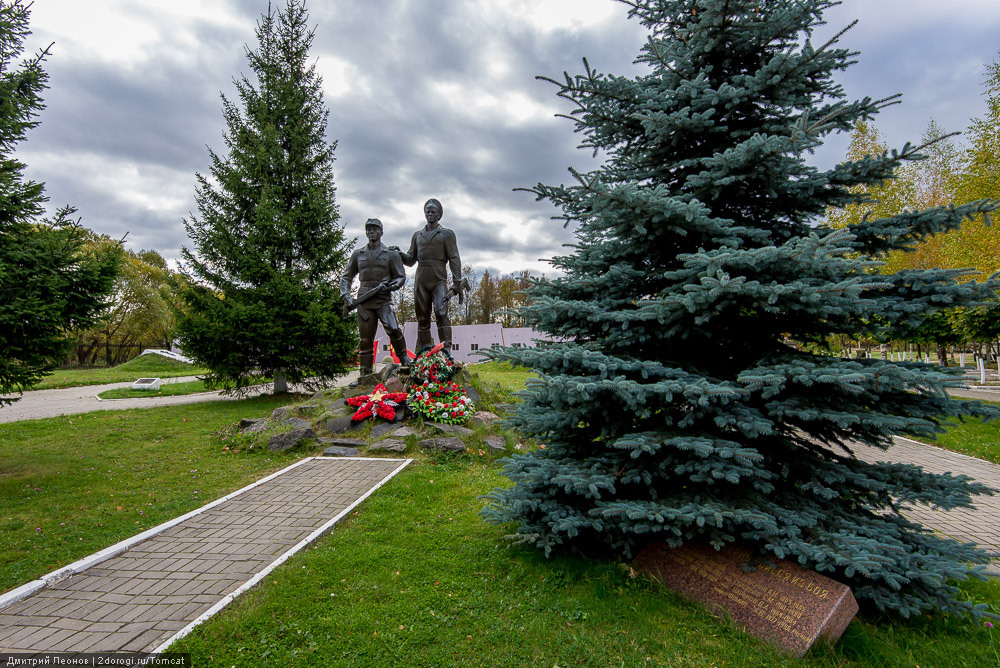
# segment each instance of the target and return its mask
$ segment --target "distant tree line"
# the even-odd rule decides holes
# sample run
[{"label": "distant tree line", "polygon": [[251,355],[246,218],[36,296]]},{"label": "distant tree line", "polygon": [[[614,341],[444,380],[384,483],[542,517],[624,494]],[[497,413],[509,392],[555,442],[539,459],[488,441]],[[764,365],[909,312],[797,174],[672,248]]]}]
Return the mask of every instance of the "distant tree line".
[{"label": "distant tree line", "polygon": [[[892,179],[873,185],[855,185],[851,191],[866,196],[864,201],[827,211],[826,224],[834,228],[846,228],[916,210],[938,208],[944,213],[952,207],[981,200],[1000,198],[1000,62],[994,62],[987,69],[984,83],[987,111],[983,117],[972,120],[962,143],[931,119],[923,135],[920,153],[925,159],[907,162]],[[1000,297],[974,308],[958,307],[938,313],[902,339],[880,340],[867,337],[842,337],[831,342],[834,354],[859,349],[867,354],[915,349],[919,358],[934,351],[939,364],[944,365],[959,352],[971,353],[990,360],[1000,359]],[[943,234],[914,236],[906,249],[893,251],[880,258],[885,263],[874,270],[887,275],[906,270],[939,269],[951,270],[970,269],[959,280],[982,281],[1000,270],[1000,230],[986,213],[965,220],[960,228]],[[870,120],[856,123],[846,155],[847,162],[889,153],[887,144],[876,126]]]},{"label": "distant tree line", "polygon": [[[463,275],[469,285],[468,293],[460,303],[457,297],[451,298],[449,311],[453,325],[500,324],[505,327],[525,327],[524,318],[513,311],[528,303],[524,291],[529,287],[534,277],[528,269],[504,275],[491,273],[487,268],[480,272],[467,265],[463,269]],[[415,321],[415,315],[412,276],[408,276],[406,286],[393,294],[393,304],[400,322]]]}]

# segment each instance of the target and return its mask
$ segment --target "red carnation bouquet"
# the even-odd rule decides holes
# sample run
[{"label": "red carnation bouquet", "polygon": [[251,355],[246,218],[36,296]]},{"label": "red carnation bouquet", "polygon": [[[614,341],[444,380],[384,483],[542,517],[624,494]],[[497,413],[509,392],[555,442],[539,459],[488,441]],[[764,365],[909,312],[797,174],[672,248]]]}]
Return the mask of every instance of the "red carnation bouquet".
[{"label": "red carnation bouquet", "polygon": [[414,385],[407,401],[410,410],[432,421],[451,424],[461,424],[467,421],[475,410],[474,404],[463,388],[451,379],[457,371],[455,363],[447,349],[440,344],[419,355],[411,364]]}]

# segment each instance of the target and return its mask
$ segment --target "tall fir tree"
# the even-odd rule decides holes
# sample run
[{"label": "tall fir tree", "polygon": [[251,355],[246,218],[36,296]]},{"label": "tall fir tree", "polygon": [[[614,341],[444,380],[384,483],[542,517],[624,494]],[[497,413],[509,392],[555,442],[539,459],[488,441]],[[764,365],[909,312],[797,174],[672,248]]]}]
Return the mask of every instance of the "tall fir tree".
[{"label": "tall fir tree", "polygon": [[185,221],[186,229],[198,252],[182,249],[190,273],[181,290],[183,306],[178,315],[178,335],[183,349],[211,369],[209,381],[237,392],[253,382],[259,372],[274,378],[274,392],[286,391],[288,382],[309,382],[310,377],[329,378],[343,374],[354,359],[358,343],[356,332],[341,315],[341,300],[335,279],[351,250],[339,222],[332,168],[336,143],[326,140],[328,112],[323,103],[322,80],[307,57],[315,32],[307,26],[308,15],[303,0],[288,0],[284,10],[274,11],[270,5],[255,29],[259,47],[245,51],[256,81],[243,77],[235,81],[242,109],[222,95],[227,155],[221,157],[210,149],[211,179],[197,173],[196,199],[200,216]]},{"label": "tall fir tree", "polygon": [[92,253],[85,250],[86,230],[72,217],[73,207],[60,208],[53,219],[42,219],[46,200],[44,184],[23,178],[25,165],[14,156],[15,148],[38,123],[37,116],[44,107],[42,93],[47,86],[47,75],[42,67],[48,48],[14,66],[14,61],[22,54],[29,31],[30,6],[20,0],[0,1],[0,352],[0,407],[16,399],[9,395],[27,388],[64,360],[71,343],[68,330],[94,325],[105,306],[120,264],[120,243]]},{"label": "tall fir tree", "polygon": [[825,136],[871,120],[887,100],[847,101],[833,76],[850,65],[852,54],[831,42],[815,48],[810,38],[832,0],[633,0],[628,13],[650,30],[639,59],[650,70],[634,78],[600,74],[584,61],[585,73],[557,82],[559,95],[575,103],[574,118],[584,148],[604,154],[604,164],[567,186],[537,185],[532,191],[560,207],[567,224],[576,224],[575,252],[552,260],[563,276],[536,282],[521,313],[530,325],[558,339],[537,348],[504,348],[494,356],[537,370],[511,423],[545,448],[512,457],[504,469],[514,486],[492,491],[484,515],[489,521],[517,523],[512,538],[545,550],[602,545],[628,556],[653,539],[675,546],[698,541],[751,546],[761,559],[785,558],[849,584],[862,604],[906,616],[934,609],[981,615],[983,608],[961,600],[952,581],[979,576],[987,553],[931,533],[899,512],[902,503],[964,508],[988,489],[959,475],[936,475],[907,464],[867,463],[852,455],[854,442],[888,449],[895,434],[935,435],[944,416],[999,414],[977,402],[951,400],[944,388],[958,381],[947,371],[915,363],[842,359],[822,349],[830,335],[865,333],[884,340],[898,327],[909,331],[941,307],[982,300],[997,284],[958,283],[959,270],[906,270],[886,277],[871,271],[880,258],[996,206],[988,201],[857,222],[840,231],[815,227],[827,208],[859,201],[853,186],[878,184],[915,153],[912,148],[847,161],[826,172],[808,164],[809,155]]}]

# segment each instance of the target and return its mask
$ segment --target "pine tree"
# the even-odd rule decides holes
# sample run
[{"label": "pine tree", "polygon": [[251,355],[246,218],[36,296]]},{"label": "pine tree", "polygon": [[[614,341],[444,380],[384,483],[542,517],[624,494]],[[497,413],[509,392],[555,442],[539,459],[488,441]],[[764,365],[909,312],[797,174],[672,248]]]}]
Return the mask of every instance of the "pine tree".
[{"label": "pine tree", "polygon": [[636,78],[600,74],[584,60],[585,72],[557,83],[560,95],[578,104],[573,116],[584,148],[604,154],[604,164],[567,186],[537,185],[532,191],[560,207],[566,224],[576,224],[575,251],[552,261],[564,275],[535,283],[522,313],[530,325],[558,339],[536,348],[505,348],[495,356],[537,370],[511,423],[546,447],[508,459],[504,473],[515,485],[493,491],[484,515],[489,521],[517,523],[513,539],[550,551],[602,545],[628,557],[649,541],[746,544],[762,559],[785,558],[845,582],[864,605],[906,616],[934,609],[979,615],[983,609],[961,600],[951,581],[978,576],[988,556],[978,549],[933,535],[899,513],[902,503],[964,508],[987,488],[960,475],[932,475],[911,464],[868,464],[852,456],[852,442],[888,448],[895,434],[935,435],[944,416],[998,414],[977,402],[950,400],[944,388],[958,381],[946,370],[915,363],[841,359],[823,348],[832,335],[863,333],[884,341],[898,329],[912,330],[938,309],[984,298],[996,284],[958,283],[956,270],[906,270],[886,277],[870,270],[887,254],[997,206],[984,201],[862,221],[839,230],[816,227],[826,208],[859,201],[853,186],[879,184],[916,152],[911,148],[850,160],[824,172],[808,164],[809,153],[829,134],[871,119],[888,100],[847,101],[832,75],[850,65],[851,53],[830,43],[814,48],[810,35],[834,0],[633,0],[625,3],[651,33],[638,59],[650,69]]},{"label": "pine tree", "polygon": [[[48,48],[12,67],[13,61],[21,55],[25,38],[29,35],[29,6],[18,0],[8,2],[0,0],[0,352],[0,395],[23,391],[64,360],[71,343],[67,330],[93,325],[103,309],[119,267],[120,243],[101,252],[88,253],[85,249],[86,231],[72,216],[74,208],[62,207],[53,219],[41,219],[47,199],[42,183],[24,179],[24,164],[13,156],[15,147],[25,139],[28,130],[38,125],[37,115],[44,107],[41,95],[48,79],[42,64],[48,53]],[[0,396],[0,407],[15,398]]]},{"label": "pine tree", "polygon": [[254,382],[258,373],[274,377],[275,392],[286,392],[287,382],[307,382],[310,377],[329,378],[345,373],[359,345],[355,331],[341,315],[341,301],[336,280],[350,249],[339,223],[332,167],[336,142],[327,142],[326,133],[329,112],[324,108],[321,78],[307,58],[315,32],[307,27],[307,12],[301,0],[289,0],[283,12],[269,8],[257,25],[258,49],[245,49],[255,82],[244,76],[235,81],[242,109],[222,95],[227,155],[220,156],[210,149],[211,179],[197,173],[196,199],[200,215],[184,222],[197,251],[182,250],[190,273],[182,291],[183,308],[178,315],[178,333],[182,348],[211,369],[210,381],[237,391]]}]

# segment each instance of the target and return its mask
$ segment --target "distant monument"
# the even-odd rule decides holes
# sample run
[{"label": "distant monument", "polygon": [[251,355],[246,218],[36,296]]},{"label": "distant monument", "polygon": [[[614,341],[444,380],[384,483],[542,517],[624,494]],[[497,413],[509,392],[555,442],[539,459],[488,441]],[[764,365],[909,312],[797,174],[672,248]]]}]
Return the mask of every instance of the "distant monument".
[{"label": "distant monument", "polygon": [[[392,347],[402,364],[408,363],[404,336],[391,305],[391,292],[400,289],[405,284],[405,271],[399,252],[381,243],[383,227],[379,219],[372,218],[365,222],[365,230],[369,243],[352,254],[346,270],[341,279],[340,289],[345,305],[344,309],[345,317],[353,309],[357,308],[360,339],[360,373],[361,378],[372,373],[374,362],[373,346],[376,329],[380,320],[389,337]],[[359,293],[357,298],[351,297],[351,288],[354,277],[360,275]]]},{"label": "distant monument", "polygon": [[[432,307],[437,326],[439,341],[450,350],[452,343],[451,323],[448,313],[448,302],[451,297],[462,292],[462,271],[455,232],[438,224],[443,214],[443,207],[437,199],[429,199],[424,206],[424,213],[427,223],[424,228],[414,233],[408,252],[400,253],[404,265],[409,266],[417,265],[414,288],[415,310],[418,327],[416,344],[417,350],[433,343],[430,328]],[[452,274],[452,287],[448,286],[448,267]]]}]

